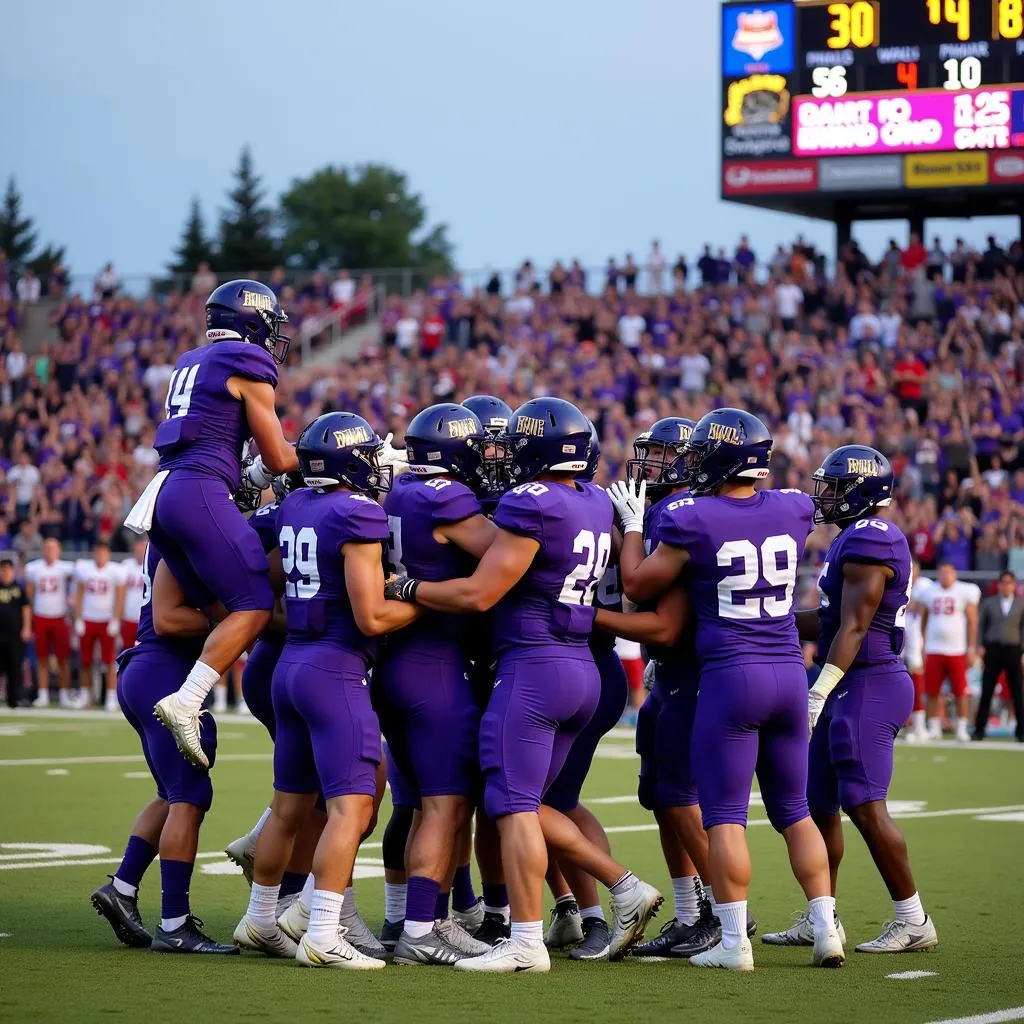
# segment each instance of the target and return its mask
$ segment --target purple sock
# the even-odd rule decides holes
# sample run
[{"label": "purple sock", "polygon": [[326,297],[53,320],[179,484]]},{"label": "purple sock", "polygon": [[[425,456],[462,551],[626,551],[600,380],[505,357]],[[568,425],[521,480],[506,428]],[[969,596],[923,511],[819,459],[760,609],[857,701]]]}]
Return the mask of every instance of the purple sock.
[{"label": "purple sock", "polygon": [[484,902],[487,907],[498,908],[508,906],[508,896],[505,884],[496,885],[484,883],[483,888],[483,894]]},{"label": "purple sock", "polygon": [[434,920],[446,920],[449,915],[449,910],[450,892],[438,892],[435,904]]},{"label": "purple sock", "polygon": [[457,868],[454,875],[452,893],[452,904],[455,910],[461,912],[469,910],[476,905],[478,899],[473,887],[470,865],[464,865]]},{"label": "purple sock", "polygon": [[194,863],[161,859],[160,864],[162,887],[161,919],[173,919],[190,914],[189,893],[190,883],[194,867]]},{"label": "purple sock", "polygon": [[420,876],[408,877],[407,893],[406,920],[421,923],[427,923],[435,920],[436,905],[439,898],[439,883],[431,879]]},{"label": "purple sock", "polygon": [[114,876],[126,884],[137,888],[140,884],[144,874],[157,855],[158,850],[140,837],[132,835],[129,839],[120,865]]},{"label": "purple sock", "polygon": [[308,875],[295,872],[285,871],[282,880],[280,891],[280,898],[297,895],[301,892],[305,884]]}]

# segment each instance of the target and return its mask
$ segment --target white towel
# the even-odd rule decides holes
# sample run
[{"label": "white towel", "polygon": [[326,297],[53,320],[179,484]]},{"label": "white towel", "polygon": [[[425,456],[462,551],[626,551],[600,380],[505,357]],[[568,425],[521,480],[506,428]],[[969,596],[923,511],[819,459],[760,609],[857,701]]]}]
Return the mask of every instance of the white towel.
[{"label": "white towel", "polygon": [[169,474],[169,469],[157,473],[146,487],[126,518],[124,524],[128,528],[138,534],[146,534],[151,529],[155,506],[160,489]]}]

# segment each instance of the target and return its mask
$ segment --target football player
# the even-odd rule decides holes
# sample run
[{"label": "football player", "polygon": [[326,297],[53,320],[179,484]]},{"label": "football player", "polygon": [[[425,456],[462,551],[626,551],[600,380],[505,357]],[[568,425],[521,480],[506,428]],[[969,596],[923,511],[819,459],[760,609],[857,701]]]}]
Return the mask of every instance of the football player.
[{"label": "football player", "polygon": [[594,616],[593,595],[607,568],[611,553],[612,508],[603,492],[592,484],[577,484],[573,477],[586,469],[591,442],[591,424],[577,408],[562,399],[540,398],[528,402],[515,411],[501,446],[508,449],[507,468],[515,485],[500,498],[494,517],[497,533],[472,576],[437,583],[402,576],[388,584],[388,593],[439,612],[482,612],[494,608],[494,637],[498,663],[495,684],[480,728],[480,757],[485,776],[484,805],[489,817],[497,819],[511,905],[511,935],[481,956],[458,961],[456,970],[495,972],[549,971],[551,961],[543,941],[542,899],[548,848],[611,888],[614,920],[608,956],[618,960],[637,941],[664,898],[587,839],[567,816],[541,803],[544,793],[561,770],[572,743],[594,713],[600,694],[600,680],[588,644]]},{"label": "football player", "polygon": [[[414,791],[418,812],[406,853],[407,887],[405,930],[394,951],[396,964],[449,966],[462,957],[483,953],[490,947],[473,939],[448,914],[448,896],[456,863],[457,837],[471,816],[479,784],[478,738],[480,715],[470,681],[465,616],[428,611],[412,626],[390,637],[373,674],[371,692],[391,756]],[[478,496],[488,489],[488,472],[484,462],[485,432],[477,416],[459,404],[443,403],[423,409],[410,423],[404,435],[410,469],[387,494],[384,505],[390,536],[387,560],[392,572],[411,574],[420,580],[444,580],[469,574],[493,540],[497,528],[483,513]]]},{"label": "football player", "polygon": [[[562,769],[544,794],[543,803],[568,816],[588,839],[610,854],[610,845],[603,827],[590,810],[580,803],[580,795],[600,740],[617,724],[628,698],[628,684],[623,666],[615,650],[615,636],[595,629],[589,637],[589,646],[600,676],[600,697],[594,714],[572,744]],[[608,956],[611,936],[593,877],[569,863],[561,864],[555,856],[549,856],[548,884],[557,900],[544,941],[550,950],[574,945],[569,958],[580,960],[601,960]],[[595,609],[622,612],[622,604],[617,565],[609,565],[594,594]],[[600,440],[592,423],[591,447],[586,469],[575,477],[578,482],[591,483],[600,464]]]},{"label": "football player", "polygon": [[691,746],[703,823],[709,837],[709,874],[722,927],[722,941],[688,961],[695,966],[753,970],[752,948],[746,933],[750,863],[745,834],[751,785],[756,771],[770,822],[786,839],[792,868],[807,897],[814,934],[814,965],[841,966],[845,955],[835,927],[835,902],[830,890],[827,851],[807,807],[807,679],[796,627],[793,599],[798,565],[814,516],[813,501],[799,491],[757,491],[753,483],[768,476],[773,440],[763,422],[744,411],[726,408],[710,412],[697,423],[684,450],[686,482],[691,494],[665,509],[659,521],[660,544],[645,559],[642,539],[645,481],[614,484],[610,492],[623,525],[624,537],[620,562],[625,595],[636,602],[650,601],[674,583],[688,566],[688,590],[697,618],[697,651],[702,669]]},{"label": "football player", "polygon": [[242,446],[251,434],[262,453],[246,471],[251,483],[264,489],[275,475],[296,469],[295,449],[285,440],[274,406],[279,364],[285,361],[290,341],[280,330],[287,319],[272,289],[256,281],[236,280],[217,287],[206,302],[207,346],[190,350],[179,358],[169,382],[164,421],[159,424],[154,443],[160,457],[159,470],[125,522],[137,532],[148,532],[174,575],[187,590],[198,590],[204,580],[229,613],[212,631],[179,690],[164,697],[153,712],[172,733],[182,753],[199,767],[208,768],[201,746],[199,718],[203,703],[215,684],[266,627],[274,605],[265,553],[230,496],[240,486]]},{"label": "football player", "polygon": [[46,537],[43,542],[41,558],[29,561],[25,567],[27,595],[32,607],[32,621],[37,662],[37,694],[33,707],[49,707],[50,656],[52,652],[57,664],[59,684],[59,706],[65,709],[77,706],[70,692],[70,635],[67,619],[69,604],[68,584],[75,574],[75,563],[61,558],[61,542],[54,537]]},{"label": "football player", "polygon": [[[237,954],[235,946],[218,943],[200,931],[201,922],[192,916],[189,897],[200,826],[212,802],[213,792],[208,770],[199,768],[179,755],[172,737],[152,716],[153,703],[174,689],[202,646],[212,623],[200,606],[212,612],[213,596],[201,591],[188,595],[169,571],[154,544],[150,543],[143,558],[144,593],[135,645],[120,654],[116,694],[125,717],[138,734],[146,760],[157,787],[157,798],[139,812],[121,863],[110,883],[97,889],[90,898],[98,913],[107,919],[121,943],[165,953]],[[137,908],[137,892],[144,873],[159,851],[162,892],[160,925],[152,936],[146,929]],[[216,745],[216,726],[212,716],[202,718],[200,738],[208,765],[213,763]]]},{"label": "football player", "polygon": [[[599,611],[597,626],[617,629],[648,644],[651,690],[637,718],[636,744],[641,763],[638,796],[641,806],[654,812],[673,889],[675,914],[657,937],[633,950],[632,956],[689,957],[709,949],[720,940],[720,926],[714,915],[712,886],[702,887],[700,875],[707,877],[707,836],[702,825],[695,777],[691,766],[690,748],[697,700],[699,665],[696,652],[696,623],[690,612],[683,576],[638,615],[611,616]],[[686,497],[684,451],[695,422],[681,417],[665,417],[635,439],[633,459],[627,463],[627,475],[632,481],[645,480],[650,503],[643,520],[643,548],[648,555],[659,544],[661,516]]]},{"label": "football player", "polygon": [[104,682],[102,688],[105,693],[105,710],[117,711],[115,652],[115,641],[120,635],[125,596],[125,576],[123,568],[110,560],[110,544],[105,538],[99,538],[94,545],[93,559],[77,560],[75,567],[76,588],[74,602],[75,633],[79,638],[80,662],[80,704],[86,708],[95,697],[92,675],[97,647]]},{"label": "football player", "polygon": [[[865,953],[898,953],[935,947],[939,941],[931,918],[925,913],[912,874],[905,840],[887,813],[886,798],[892,775],[895,738],[914,706],[914,684],[900,656],[913,577],[909,544],[901,530],[881,512],[892,502],[894,479],[889,461],[873,448],[851,444],[832,451],[815,473],[815,522],[838,525],[840,532],[828,548],[819,581],[819,607],[797,613],[802,638],[818,642],[818,660],[824,667],[810,692],[810,765],[808,785],[809,806],[828,849],[833,896],[844,846],[840,809],[847,814],[864,839],[894,902],[894,918],[877,938],[854,948]],[[813,930],[804,916],[790,930],[763,936],[765,942],[787,945],[812,945]]]},{"label": "football player", "polygon": [[[341,914],[358,847],[373,818],[381,749],[379,724],[370,702],[366,675],[375,658],[378,636],[412,623],[420,609],[385,599],[381,544],[388,540],[386,515],[370,495],[390,489],[392,469],[377,462],[382,442],[366,421],[355,414],[335,412],[318,417],[302,431],[295,448],[306,487],[288,494],[277,513],[278,540],[285,583],[287,638],[271,682],[277,735],[274,750],[274,796],[270,813],[257,840],[249,905],[233,936],[238,944],[276,956],[293,956],[306,966],[368,970],[384,967],[384,961],[361,952],[345,938]],[[315,880],[308,928],[297,943],[278,925],[276,917],[281,881],[299,833],[321,793],[329,816],[312,861]]]}]

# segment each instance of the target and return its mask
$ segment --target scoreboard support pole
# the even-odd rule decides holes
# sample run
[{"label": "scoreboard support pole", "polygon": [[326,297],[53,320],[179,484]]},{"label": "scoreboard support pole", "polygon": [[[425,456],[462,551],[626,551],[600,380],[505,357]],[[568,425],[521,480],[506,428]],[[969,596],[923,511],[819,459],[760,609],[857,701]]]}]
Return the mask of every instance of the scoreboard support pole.
[{"label": "scoreboard support pole", "polygon": [[841,260],[843,251],[853,238],[853,221],[852,212],[844,207],[837,209],[834,222],[836,231],[836,246],[835,257],[837,266]]},{"label": "scoreboard support pole", "polygon": [[925,240],[925,218],[924,213],[919,210],[915,210],[909,218],[909,229],[911,234],[916,233],[923,244]]}]

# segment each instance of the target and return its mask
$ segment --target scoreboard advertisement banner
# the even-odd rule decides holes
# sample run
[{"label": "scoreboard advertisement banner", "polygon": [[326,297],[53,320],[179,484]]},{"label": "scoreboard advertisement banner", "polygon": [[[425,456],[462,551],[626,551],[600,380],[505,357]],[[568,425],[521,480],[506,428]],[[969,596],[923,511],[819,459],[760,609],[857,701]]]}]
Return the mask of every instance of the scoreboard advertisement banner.
[{"label": "scoreboard advertisement banner", "polygon": [[[722,146],[724,195],[755,194],[763,189],[749,182],[762,179],[765,193],[780,191],[781,179],[808,180],[808,160],[816,163],[813,188],[825,192],[918,188],[976,187],[1020,182],[1016,164],[1024,150],[1024,0],[793,0],[761,3],[724,1],[722,9]],[[1001,152],[1009,158],[1000,168],[993,158]],[[759,161],[766,165],[762,174],[755,174]]]}]

